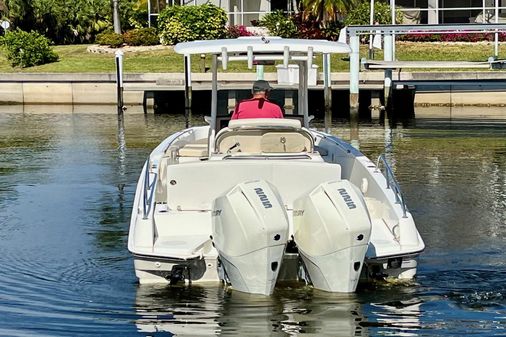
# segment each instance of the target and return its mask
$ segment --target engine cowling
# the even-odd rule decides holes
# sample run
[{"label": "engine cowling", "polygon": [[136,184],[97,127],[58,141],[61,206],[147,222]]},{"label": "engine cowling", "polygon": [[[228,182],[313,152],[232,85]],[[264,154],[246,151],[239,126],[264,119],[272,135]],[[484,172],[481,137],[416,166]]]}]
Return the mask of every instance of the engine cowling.
[{"label": "engine cowling", "polygon": [[353,292],[356,288],[369,242],[371,231],[371,222],[367,208],[359,189],[346,180],[326,182],[321,184],[307,195],[296,200],[294,204],[294,238],[314,288],[332,292]]},{"label": "engine cowling", "polygon": [[218,252],[226,278],[233,288],[244,292],[270,295],[273,291],[276,282],[288,237],[289,225],[285,208],[279,194],[274,186],[262,180],[241,183],[232,188],[229,192],[215,200],[213,204],[212,218],[213,226],[212,232],[214,245]]}]

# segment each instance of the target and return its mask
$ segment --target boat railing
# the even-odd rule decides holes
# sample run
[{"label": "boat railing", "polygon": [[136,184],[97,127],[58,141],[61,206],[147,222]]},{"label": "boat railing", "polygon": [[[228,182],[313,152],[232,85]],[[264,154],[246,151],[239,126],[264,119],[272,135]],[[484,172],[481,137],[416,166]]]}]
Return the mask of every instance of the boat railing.
[{"label": "boat railing", "polygon": [[[148,157],[146,164],[145,175],[144,179],[143,208],[143,219],[147,219],[149,214],[151,210],[154,193],[154,187],[157,177],[157,173],[151,172],[150,167],[150,158]],[[152,174],[153,176],[152,182],[150,179]]]},{"label": "boat railing", "polygon": [[[378,158],[376,164],[377,170],[383,173],[386,179],[387,189],[391,188],[395,195],[396,203],[400,204],[403,212],[403,217],[406,218],[407,208],[403,198],[399,184],[395,177],[395,176],[391,167],[386,159],[385,154],[381,154]],[[382,165],[385,171],[381,171],[380,163]]]}]

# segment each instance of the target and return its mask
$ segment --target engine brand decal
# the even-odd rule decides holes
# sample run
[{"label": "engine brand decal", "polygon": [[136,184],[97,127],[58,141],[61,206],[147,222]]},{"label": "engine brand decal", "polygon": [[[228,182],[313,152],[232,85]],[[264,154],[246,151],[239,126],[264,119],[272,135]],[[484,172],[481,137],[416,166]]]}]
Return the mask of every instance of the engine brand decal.
[{"label": "engine brand decal", "polygon": [[303,216],[304,212],[304,210],[293,210],[293,216]]},{"label": "engine brand decal", "polygon": [[270,202],[268,198],[264,192],[262,188],[255,188],[254,190],[259,197],[265,209],[266,208],[272,208],[272,204]]},{"label": "engine brand decal", "polygon": [[338,191],[342,197],[349,209],[355,209],[356,207],[356,206],[351,197],[348,193],[345,188],[339,188]]}]

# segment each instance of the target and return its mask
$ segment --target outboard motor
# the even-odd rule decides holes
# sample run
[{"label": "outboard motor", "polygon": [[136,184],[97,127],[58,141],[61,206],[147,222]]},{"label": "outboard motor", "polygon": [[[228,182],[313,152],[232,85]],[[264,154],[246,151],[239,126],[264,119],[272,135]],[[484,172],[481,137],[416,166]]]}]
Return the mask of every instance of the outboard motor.
[{"label": "outboard motor", "polygon": [[289,225],[285,208],[275,187],[264,180],[241,183],[232,188],[229,192],[214,200],[212,215],[212,227],[213,242],[219,254],[226,281],[230,282],[233,288],[243,292],[268,295],[272,294],[278,275],[288,237]]},{"label": "outboard motor", "polygon": [[347,180],[328,182],[321,184],[306,196],[300,198],[294,202],[294,238],[310,279],[314,287],[321,290],[332,292],[354,292],[357,286],[371,234],[371,221],[364,201],[358,189]]}]

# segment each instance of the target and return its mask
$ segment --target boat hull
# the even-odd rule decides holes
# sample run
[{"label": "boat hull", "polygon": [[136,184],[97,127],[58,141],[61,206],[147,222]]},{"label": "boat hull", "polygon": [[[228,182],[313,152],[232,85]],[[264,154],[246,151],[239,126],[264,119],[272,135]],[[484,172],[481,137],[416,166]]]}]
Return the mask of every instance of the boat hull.
[{"label": "boat hull", "polygon": [[[196,259],[184,260],[165,258],[154,256],[142,256],[136,255],[134,258],[134,264],[135,272],[140,284],[167,284],[182,281],[190,283],[197,282],[195,283],[217,282],[219,281],[217,265],[217,255],[204,257]],[[182,272],[181,277],[174,275],[175,272],[180,273]]]},{"label": "boat hull", "polygon": [[[390,278],[411,279],[416,275],[418,254],[425,248],[410,213],[399,200],[399,193],[392,189],[376,165],[351,146],[323,133],[310,131],[315,139],[315,150],[303,154],[283,155],[234,153],[215,154],[206,161],[192,153],[182,151],[207,136],[208,129],[192,128],[170,137],[154,150],[143,169],[138,185],[133,207],[128,246],[134,256],[135,270],[140,283],[201,283],[226,281],[236,290],[270,295],[276,282],[291,281],[312,282],[314,287],[325,291],[348,292],[355,291],[360,274],[360,281]],[[230,202],[230,210],[216,204],[235,186],[252,180],[262,180],[276,191],[277,197],[254,194],[243,205],[252,205],[259,201],[246,218],[259,217],[258,225],[244,227],[262,229],[256,234],[249,233],[245,238],[237,239],[245,230],[237,231],[237,218],[228,220],[227,230],[216,230],[216,220],[225,214],[237,213],[237,202]],[[344,194],[336,194],[326,208],[329,212],[325,223],[332,224],[338,219],[341,224],[330,230],[321,230],[327,237],[322,245],[322,237],[314,236],[321,222],[310,219],[306,222],[315,228],[302,235],[297,234],[297,222],[303,208],[296,203],[307,196],[325,181],[346,185]],[[271,130],[250,125],[246,130],[259,137],[261,146],[277,141],[284,146],[290,140],[285,129],[279,134]],[[354,215],[346,213],[354,206],[366,210],[361,214],[369,213],[372,230],[356,225],[356,221],[347,222],[341,219],[357,219]],[[272,221],[261,215],[266,209],[266,202],[275,206],[279,220]],[[343,188],[336,185],[320,193],[319,200]],[[330,212],[338,203],[344,211]],[[257,276],[263,279],[263,285],[250,286],[258,282]],[[240,133],[242,129],[237,128],[230,131]],[[345,235],[337,233],[344,228]],[[239,241],[235,248],[229,245]],[[271,242],[278,233],[280,238]],[[320,201],[313,203],[317,209]],[[272,138],[263,137],[267,132]],[[252,262],[259,264],[252,269]],[[282,222],[282,228],[275,227]],[[278,265],[273,271],[273,263]],[[314,212],[323,214],[320,209]]]}]

